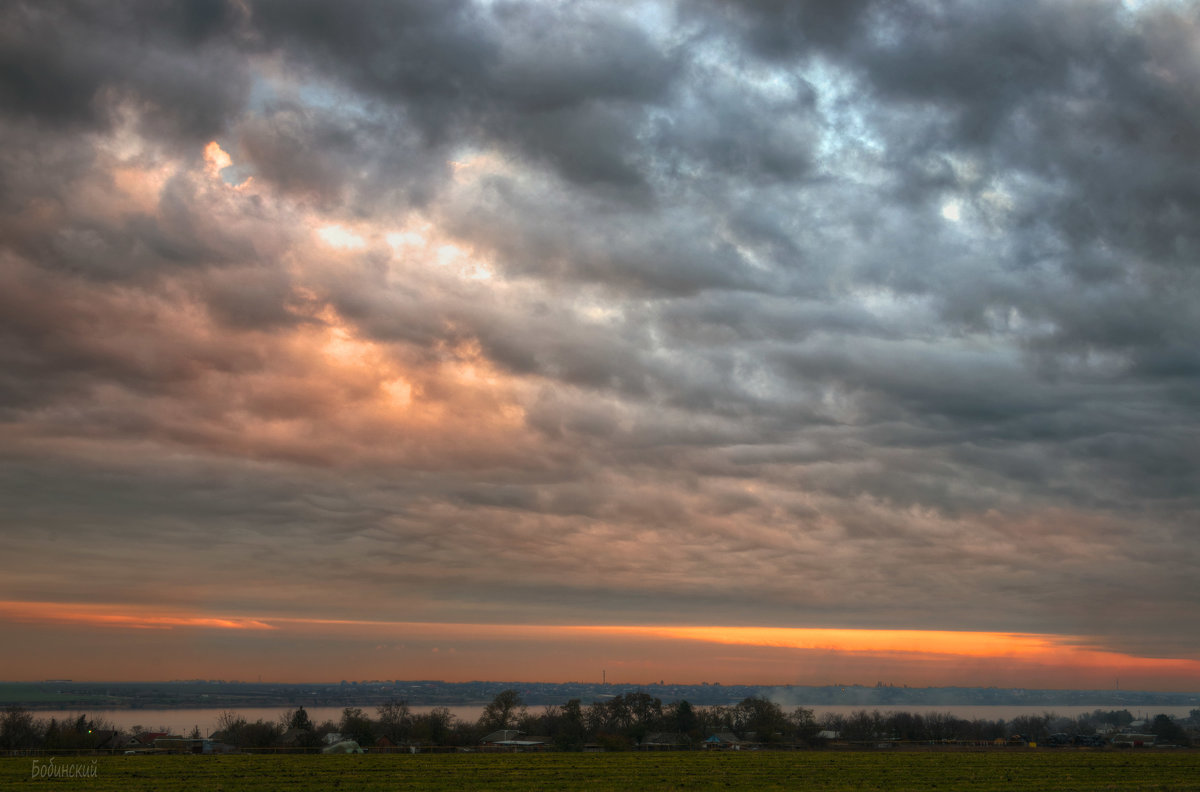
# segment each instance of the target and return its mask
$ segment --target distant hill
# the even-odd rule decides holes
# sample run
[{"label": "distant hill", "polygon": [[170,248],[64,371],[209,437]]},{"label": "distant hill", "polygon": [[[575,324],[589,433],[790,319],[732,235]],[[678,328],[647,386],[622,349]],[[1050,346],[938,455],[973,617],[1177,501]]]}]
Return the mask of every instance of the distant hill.
[{"label": "distant hill", "polygon": [[984,687],[936,687],[916,688],[879,685],[784,686],[632,684],[552,683],[499,681],[447,682],[432,680],[402,680],[296,684],[191,680],[166,682],[81,682],[56,680],[32,683],[18,682],[0,683],[0,706],[15,705],[31,709],[224,708],[291,706],[367,706],[393,699],[404,699],[414,706],[487,704],[501,690],[517,688],[527,706],[561,704],[575,697],[587,703],[632,691],[642,691],[667,702],[685,700],[697,705],[730,704],[752,696],[765,696],[788,707],[846,705],[867,707],[975,705],[1128,707],[1133,706],[1200,706],[1200,693],[1100,690],[1046,690]]}]

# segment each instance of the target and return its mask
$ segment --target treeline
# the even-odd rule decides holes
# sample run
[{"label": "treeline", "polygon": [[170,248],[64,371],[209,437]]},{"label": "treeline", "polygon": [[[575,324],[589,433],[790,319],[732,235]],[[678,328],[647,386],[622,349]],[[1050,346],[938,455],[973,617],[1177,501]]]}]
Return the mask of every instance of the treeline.
[{"label": "treeline", "polygon": [[[992,742],[1016,737],[1024,741],[1054,744],[1053,736],[1068,739],[1106,735],[1130,730],[1136,721],[1128,710],[1097,710],[1071,718],[1051,713],[1022,715],[1010,720],[965,719],[939,712],[914,713],[901,711],[860,710],[847,715],[828,713],[821,717],[823,730],[837,733],[840,739],[849,741],[892,740],[923,742],[957,741],[962,742]],[[1162,713],[1140,726],[1144,733],[1154,735],[1157,742],[1185,746],[1190,745],[1195,731],[1200,730],[1200,710],[1192,710],[1188,718],[1178,720]]]},{"label": "treeline", "polygon": [[[474,747],[490,736],[494,740],[533,737],[561,750],[581,750],[590,745],[611,751],[655,744],[695,748],[714,735],[756,745],[820,745],[830,741],[991,742],[1013,738],[1054,744],[1054,737],[1084,737],[1130,729],[1136,722],[1129,710],[1096,711],[1070,719],[1053,714],[1023,715],[1010,720],[962,719],[947,713],[861,710],[848,714],[826,713],[816,718],[812,709],[797,707],[788,711],[768,699],[752,696],[730,706],[693,706],[684,699],[667,704],[645,692],[630,692],[584,705],[579,698],[534,710],[526,706],[516,690],[504,690],[487,705],[478,721],[459,720],[445,706],[415,713],[404,699],[386,702],[369,713],[358,707],[346,707],[338,720],[313,723],[304,707],[286,711],[275,721],[249,721],[232,711],[221,712],[212,740],[242,749],[292,748],[315,749],[339,740],[352,740],[365,748],[415,746]],[[0,718],[0,749],[88,749],[97,747],[96,734],[113,730],[110,724],[81,715],[71,720],[37,719],[27,710],[10,706]],[[1163,713],[1137,726],[1140,733],[1154,735],[1158,743],[1191,745],[1200,730],[1200,710],[1193,710],[1188,718],[1175,719]]]},{"label": "treeline", "polygon": [[73,719],[35,719],[31,712],[16,706],[9,706],[0,717],[0,749],[24,749],[35,748],[47,750],[89,750],[95,748],[98,734],[113,731],[112,725],[100,718],[91,718],[82,713]]},{"label": "treeline", "polygon": [[681,739],[681,744],[698,744],[712,733],[726,733],[757,742],[776,743],[815,740],[821,728],[810,709],[799,708],[787,713],[778,705],[763,698],[748,698],[733,706],[695,707],[685,700],[665,705],[660,699],[641,692],[626,693],[585,705],[578,699],[535,709],[527,708],[516,689],[500,692],[485,708],[477,722],[458,719],[445,707],[417,713],[404,700],[394,700],[376,708],[373,717],[357,707],[344,708],[341,719],[313,725],[303,707],[289,712],[277,722],[247,722],[233,713],[223,713],[213,738],[245,749],[287,746],[312,747],[326,744],[332,734],[368,747],[382,744],[395,746],[420,745],[472,747],[498,732],[511,732],[499,739],[513,739],[517,733],[544,739],[559,750],[581,750],[590,743],[612,751],[636,747],[655,735],[669,734]]}]

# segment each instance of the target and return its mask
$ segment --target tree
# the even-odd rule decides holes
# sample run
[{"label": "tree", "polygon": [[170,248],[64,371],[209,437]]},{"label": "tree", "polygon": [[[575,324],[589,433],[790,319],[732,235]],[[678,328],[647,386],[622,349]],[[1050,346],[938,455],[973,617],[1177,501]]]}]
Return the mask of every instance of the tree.
[{"label": "tree", "polygon": [[1185,746],[1190,743],[1185,729],[1168,715],[1159,713],[1153,720],[1151,729],[1156,738],[1156,742],[1162,744],[1181,745]]},{"label": "tree", "polygon": [[692,705],[687,700],[679,700],[668,707],[667,716],[668,723],[675,732],[690,734],[698,730],[699,721]]},{"label": "tree", "polygon": [[990,741],[997,740],[1002,740],[1008,736],[1008,732],[1005,722],[1001,719],[992,720],[984,719],[975,721],[974,727],[976,731],[978,739]]},{"label": "tree", "polygon": [[243,723],[239,733],[236,745],[243,748],[266,748],[274,746],[277,742],[281,734],[276,724],[259,719],[252,723]]},{"label": "tree", "polygon": [[10,706],[5,710],[3,715],[0,719],[0,748],[18,749],[35,747],[39,736],[35,727],[33,716],[28,710],[15,706]]},{"label": "tree", "polygon": [[308,731],[313,730],[313,725],[308,715],[303,706],[299,706],[295,711],[290,714],[287,725],[287,729],[302,729]]},{"label": "tree", "polygon": [[451,739],[453,733],[454,717],[448,707],[433,707],[426,715],[429,726],[429,738],[432,743],[440,745],[445,744]]},{"label": "tree", "polygon": [[840,736],[845,736],[846,726],[846,717],[840,713],[832,712],[827,712],[822,714],[819,720],[819,727],[818,732],[823,731],[831,732]]},{"label": "tree", "polygon": [[447,707],[434,707],[427,713],[412,715],[409,721],[408,731],[404,739],[415,742],[442,745],[450,744],[456,738],[455,731],[454,716]]},{"label": "tree", "polygon": [[552,721],[552,727],[549,731],[548,736],[552,737],[557,747],[561,750],[582,750],[585,740],[584,714],[580,699],[574,698],[558,709],[557,716]]},{"label": "tree", "polygon": [[515,728],[524,734],[546,735],[549,731],[548,724],[557,714],[557,707],[549,706],[539,713],[526,710],[516,719]]},{"label": "tree", "polygon": [[662,703],[660,699],[643,692],[625,694],[626,704],[631,716],[636,737],[640,740],[649,731],[661,728],[663,719]]},{"label": "tree", "polygon": [[44,744],[46,748],[53,749],[61,747],[61,736],[59,724],[53,716],[50,720],[44,733]]},{"label": "tree", "polygon": [[867,741],[876,739],[884,728],[882,718],[878,712],[870,713],[864,709],[855,711],[845,718],[840,732],[842,737],[851,741]]},{"label": "tree", "polygon": [[238,731],[246,723],[245,719],[235,712],[228,710],[223,710],[217,717],[217,725],[218,731],[227,734]]},{"label": "tree", "polygon": [[594,701],[583,710],[583,718],[586,732],[590,734],[596,734],[607,727],[609,716],[608,709],[604,703],[598,701]]},{"label": "tree", "polygon": [[1020,735],[1027,741],[1036,742],[1045,738],[1048,734],[1046,727],[1050,719],[1049,714],[1041,716],[1031,715],[1024,715],[1014,718],[1009,725],[1013,732]]},{"label": "tree", "polygon": [[1094,722],[1118,728],[1126,727],[1135,720],[1134,715],[1127,710],[1120,710],[1104,711],[1097,709],[1092,712],[1091,718]]},{"label": "tree", "polygon": [[412,725],[412,718],[409,706],[406,700],[394,698],[377,707],[378,723],[381,734],[396,745],[408,740]]},{"label": "tree", "polygon": [[493,731],[512,728],[520,717],[524,717],[525,709],[518,690],[508,689],[497,694],[491,703],[486,705],[480,719],[480,724],[486,731]]},{"label": "tree", "polygon": [[728,708],[720,706],[697,707],[694,711],[698,724],[698,728],[702,735],[706,736],[719,731],[728,731],[732,729],[732,720]]},{"label": "tree", "polygon": [[374,726],[361,708],[353,707],[345,707],[343,712],[340,724],[340,731],[347,738],[355,741],[361,745],[371,745],[374,741]]},{"label": "tree", "polygon": [[246,720],[234,711],[224,710],[217,716],[217,731],[215,735],[219,737],[221,742],[240,746],[242,742],[243,732],[247,725]]},{"label": "tree", "polygon": [[765,743],[778,741],[789,729],[789,724],[780,706],[764,698],[752,697],[745,699],[733,708],[735,731],[741,736],[746,737],[750,735],[758,742]]},{"label": "tree", "polygon": [[620,733],[622,736],[639,740],[645,736],[648,732],[662,728],[664,719],[661,700],[643,692],[631,692],[615,696],[605,703],[596,702],[591,705],[584,716],[589,731],[594,732],[607,731]]},{"label": "tree", "polygon": [[795,736],[803,740],[811,740],[816,736],[820,729],[812,709],[797,706],[787,718]]},{"label": "tree", "polygon": [[[948,712],[929,712],[924,717],[926,736],[928,740],[939,741],[952,739],[957,737],[958,719]],[[1046,731],[1045,727],[1049,720],[1049,716],[1027,716],[1029,720],[1026,729],[1036,729],[1039,736]],[[1032,737],[1034,741],[1039,737]]]}]

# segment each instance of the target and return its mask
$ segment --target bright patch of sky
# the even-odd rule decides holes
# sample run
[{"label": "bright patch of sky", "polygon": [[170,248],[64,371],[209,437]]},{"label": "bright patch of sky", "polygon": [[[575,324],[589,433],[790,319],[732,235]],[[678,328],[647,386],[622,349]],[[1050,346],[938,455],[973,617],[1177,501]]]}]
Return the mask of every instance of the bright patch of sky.
[{"label": "bright patch of sky", "polygon": [[822,166],[835,168],[838,176],[869,184],[881,184],[887,174],[878,167],[878,159],[886,150],[886,144],[882,136],[873,128],[868,116],[870,105],[861,101],[863,87],[856,78],[840,67],[820,58],[813,58],[808,65],[804,76],[817,92],[817,107],[823,123],[817,149],[818,161]]},{"label": "bright patch of sky", "polygon": [[357,234],[341,225],[331,224],[318,229],[317,234],[328,245],[337,248],[357,250],[365,247],[366,241],[363,237]]},{"label": "bright patch of sky", "polygon": [[413,219],[404,229],[386,232],[384,238],[401,268],[394,273],[400,283],[405,278],[399,273],[408,267],[430,265],[445,269],[464,280],[490,280],[494,274],[491,264],[467,248],[444,238],[428,220]]}]

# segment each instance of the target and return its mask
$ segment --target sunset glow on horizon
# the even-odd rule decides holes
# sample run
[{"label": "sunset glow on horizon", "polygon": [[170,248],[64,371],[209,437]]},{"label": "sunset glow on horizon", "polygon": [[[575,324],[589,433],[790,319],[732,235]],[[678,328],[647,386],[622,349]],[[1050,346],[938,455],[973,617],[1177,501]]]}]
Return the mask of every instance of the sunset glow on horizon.
[{"label": "sunset glow on horizon", "polygon": [[484,677],[664,679],[757,684],[899,684],[1200,690],[1200,356],[1199,192],[1194,189],[1198,20],[1173,3],[883,4],[432,2],[342,4],[253,0],[180,6],[15,1],[0,8],[0,112],[0,625],[8,647],[0,678],[480,679]]},{"label": "sunset glow on horizon", "polygon": [[[1093,678],[1099,675],[1147,678],[1157,674],[1172,679],[1200,682],[1200,661],[1184,658],[1141,657],[1098,649],[1079,636],[920,630],[718,626],[519,624],[398,622],[383,620],[199,614],[126,605],[103,605],[92,603],[0,602],[0,622],[29,625],[65,625],[92,630],[277,631],[288,648],[305,641],[415,642],[431,652],[478,657],[495,655],[498,646],[535,645],[559,658],[584,650],[585,655],[633,641],[674,658],[667,664],[642,666],[639,673],[692,681],[700,680],[722,648],[800,650],[792,654],[800,682],[786,677],[768,678],[772,684],[812,684],[802,671],[813,655],[823,658],[871,658],[881,670],[889,668],[889,659],[938,665],[979,663],[996,675],[1002,665],[1008,675],[1018,668],[1027,675],[1053,679],[1067,673]],[[547,681],[574,681],[590,671],[578,659],[538,678]],[[44,677],[40,666],[26,678],[32,680]],[[469,681],[473,676],[443,677],[447,681]],[[203,645],[206,639],[193,636],[188,645]],[[292,675],[275,681],[301,681]],[[324,678],[338,676],[333,669]],[[119,679],[100,675],[97,680]]]}]

